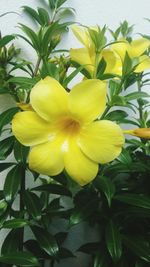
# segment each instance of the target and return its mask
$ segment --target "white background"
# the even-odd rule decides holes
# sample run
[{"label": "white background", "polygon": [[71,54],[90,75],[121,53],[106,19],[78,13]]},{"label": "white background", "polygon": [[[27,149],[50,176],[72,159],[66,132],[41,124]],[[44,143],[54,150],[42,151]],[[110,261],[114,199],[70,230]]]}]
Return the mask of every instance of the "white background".
[{"label": "white background", "polygon": [[[126,19],[131,24],[135,24],[135,33],[150,34],[150,24],[143,18],[149,18],[150,12],[150,0],[84,0],[68,0],[66,5],[70,6],[76,9],[76,15],[73,19],[77,20],[76,21],[86,25],[92,25],[99,24],[101,27],[105,24],[114,29],[118,26],[120,22]],[[21,6],[28,5],[32,7],[41,6],[44,2],[44,0],[0,0],[0,14],[10,11],[14,11],[20,14],[10,14],[6,16],[0,18],[0,28],[2,35],[15,33],[19,31],[17,24],[19,22],[24,23],[28,25],[33,27],[32,22],[26,15],[22,13]],[[69,243],[70,247],[78,248],[79,244],[84,243],[85,239],[90,239],[92,233],[92,229],[87,230],[89,231],[84,231],[82,226],[81,228],[75,227],[72,230],[72,235],[69,236]],[[80,259],[70,260],[62,262],[59,266],[64,267],[70,267],[71,264],[74,267],[88,267],[87,263],[84,260],[83,256],[80,255]],[[65,39],[60,46],[65,49],[79,46],[79,44],[70,31],[65,37]],[[26,45],[27,46],[23,46],[21,40],[17,40],[16,43],[17,46],[22,48],[22,52],[24,56],[30,60],[36,61],[34,51]],[[12,106],[13,102],[6,96],[0,96],[0,111],[4,110],[11,106]],[[4,173],[0,174],[1,182],[1,188],[3,183]],[[0,241],[2,241],[4,232],[0,232]]]}]

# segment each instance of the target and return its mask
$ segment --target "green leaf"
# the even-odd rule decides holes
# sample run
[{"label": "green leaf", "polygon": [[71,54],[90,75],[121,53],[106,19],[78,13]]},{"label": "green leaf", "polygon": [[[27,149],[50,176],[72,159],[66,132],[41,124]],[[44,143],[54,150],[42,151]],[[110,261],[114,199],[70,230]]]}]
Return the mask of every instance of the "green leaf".
[{"label": "green leaf", "polygon": [[98,252],[100,253],[97,253],[94,259],[94,263],[93,267],[110,267],[110,262],[109,255],[107,255],[107,254],[103,252]]},{"label": "green leaf", "polygon": [[23,219],[22,219],[18,218],[20,219],[15,219],[7,220],[5,223],[4,221],[3,228],[11,229],[14,229],[21,228],[27,225],[29,225],[29,222],[27,220]]},{"label": "green leaf", "polygon": [[40,220],[41,218],[41,209],[40,200],[38,196],[34,193],[29,191],[25,191],[24,194],[24,203],[26,207],[29,214],[36,220]]},{"label": "green leaf", "polygon": [[102,74],[103,74],[105,70],[107,65],[105,60],[103,59],[105,58],[102,58],[99,63],[97,70],[97,78],[100,78]]},{"label": "green leaf", "polygon": [[41,76],[43,79],[47,76],[50,76],[57,80],[59,80],[59,70],[55,64],[45,61],[44,62],[44,63],[40,71]]},{"label": "green leaf", "polygon": [[84,65],[79,67],[75,70],[67,77],[65,79],[63,82],[63,85],[65,89],[67,86],[77,74],[81,72],[86,66],[87,65]]},{"label": "green leaf", "polygon": [[17,165],[11,169],[7,175],[5,180],[4,187],[4,195],[7,202],[12,202],[16,196],[18,192],[20,185],[23,173],[25,170],[21,167],[23,166]]},{"label": "green leaf", "polygon": [[150,95],[148,93],[144,92],[133,92],[127,95],[125,95],[125,99],[128,101],[134,100],[137,99],[146,97],[150,97]]},{"label": "green leaf", "polygon": [[3,199],[1,199],[0,202],[0,216],[7,210],[7,206],[8,206],[7,202]]},{"label": "green leaf", "polygon": [[13,35],[6,35],[8,36],[4,36],[1,40],[0,38],[0,48],[4,47],[6,45],[16,37]]},{"label": "green leaf", "polygon": [[118,261],[120,258],[122,254],[122,249],[121,238],[120,233],[117,226],[111,221],[110,221],[107,226],[105,231],[106,243],[108,250],[114,262]]},{"label": "green leaf", "polygon": [[38,13],[32,8],[28,6],[24,6],[22,7],[25,12],[29,15],[31,16],[31,18],[35,20],[41,25],[41,21]]},{"label": "green leaf", "polygon": [[29,90],[30,90],[31,86],[32,87],[38,82],[37,78],[20,77],[19,77],[13,77],[9,79],[10,84],[11,83],[14,83],[21,86],[21,88],[23,88]]},{"label": "green leaf", "polygon": [[0,131],[1,131],[3,127],[12,121],[13,117],[19,110],[18,108],[11,108],[7,110],[0,114]]},{"label": "green leaf", "polygon": [[44,191],[54,194],[62,195],[70,197],[72,196],[71,192],[65,187],[61,185],[55,184],[44,184],[46,185],[42,185],[37,187],[32,188],[32,191],[39,191],[44,192]]},{"label": "green leaf", "polygon": [[[86,69],[85,66],[82,70],[81,68],[81,72],[86,78],[91,79],[91,75],[90,74]],[[83,65],[81,65],[77,62],[71,60],[71,64],[74,65],[72,66],[78,69],[82,66]]]},{"label": "green leaf", "polygon": [[99,251],[100,243],[98,242],[89,242],[91,243],[87,243],[81,246],[78,250],[78,251],[88,254],[92,255],[90,254],[95,254],[96,251]]},{"label": "green leaf", "polygon": [[20,23],[22,31],[25,33],[31,42],[34,48],[37,52],[40,51],[40,45],[38,37],[36,33],[30,28],[25,25]]},{"label": "green leaf", "polygon": [[35,267],[39,266],[39,262],[38,262],[37,258],[34,257],[31,253],[27,252],[26,252],[16,251],[18,252],[9,253],[1,256],[0,258],[0,262],[8,264],[18,265],[25,266],[37,266]]},{"label": "green leaf", "polygon": [[58,256],[60,259],[75,258],[75,256],[69,249],[61,247],[59,250]]},{"label": "green leaf", "polygon": [[19,141],[15,140],[14,149],[14,155],[17,162],[20,163],[26,164],[26,161],[29,151],[30,148],[22,145]]},{"label": "green leaf", "polygon": [[9,156],[12,151],[14,144],[14,136],[10,136],[12,137],[9,137],[0,141],[0,160],[4,160]]},{"label": "green leaf", "polygon": [[103,192],[107,199],[109,207],[111,206],[111,202],[113,197],[115,193],[115,186],[111,180],[109,180],[111,179],[103,176],[101,178],[100,176],[95,180],[94,184],[95,182],[96,188],[97,188]]},{"label": "green leaf", "polygon": [[127,117],[128,117],[128,116],[127,112],[120,110],[117,110],[113,111],[106,115],[105,118],[106,119],[114,121],[121,122],[122,120],[123,119]]},{"label": "green leaf", "polygon": [[51,24],[50,23],[50,18],[48,12],[43,8],[38,8],[38,10],[40,21],[43,23],[41,25],[43,26]]},{"label": "green leaf", "polygon": [[116,195],[114,198],[115,199],[122,202],[130,205],[139,207],[147,209],[150,209],[150,197],[144,195],[134,194],[129,193],[129,194]]},{"label": "green leaf", "polygon": [[150,262],[150,248],[145,239],[143,242],[143,239],[140,237],[133,237],[123,236],[123,241],[126,247],[127,247],[136,255],[143,260],[147,262]]},{"label": "green leaf", "polygon": [[0,94],[9,94],[9,90],[6,88],[0,88]]},{"label": "green leaf", "polygon": [[1,172],[9,168],[13,165],[15,164],[13,163],[0,163],[0,172]]},{"label": "green leaf", "polygon": [[49,232],[42,228],[40,227],[35,226],[31,227],[31,228],[41,248],[49,255],[53,257],[56,257],[57,253],[58,255],[59,249],[58,245],[57,243],[54,237],[55,236],[52,236]]},{"label": "green leaf", "polygon": [[126,53],[123,64],[122,75],[125,76],[131,72],[132,68],[132,61],[127,52]]},{"label": "green leaf", "polygon": [[14,231],[14,229],[10,231],[7,235],[2,245],[1,250],[1,254],[4,255],[12,252],[17,250],[19,246],[20,236],[20,229],[15,229]]}]

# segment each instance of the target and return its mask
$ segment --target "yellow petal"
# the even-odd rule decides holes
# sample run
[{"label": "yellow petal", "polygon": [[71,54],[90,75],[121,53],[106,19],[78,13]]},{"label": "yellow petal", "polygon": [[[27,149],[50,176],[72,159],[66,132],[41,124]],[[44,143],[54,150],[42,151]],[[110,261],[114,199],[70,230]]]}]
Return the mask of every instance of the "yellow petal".
[{"label": "yellow petal", "polygon": [[48,121],[52,121],[58,117],[62,115],[67,113],[68,101],[67,103],[68,97],[67,99],[68,95],[64,88],[62,87],[58,81],[50,77],[46,77],[46,78],[42,80],[35,85],[31,91],[30,98],[31,104],[34,110],[44,119]]},{"label": "yellow petal", "polygon": [[105,108],[106,102],[106,83],[96,79],[89,79],[91,80],[86,80],[80,83],[73,87],[69,95],[69,108],[72,115],[78,120],[82,122],[90,122],[97,118],[100,114],[102,114]]},{"label": "yellow petal", "polygon": [[106,66],[105,73],[112,73],[120,75],[122,71],[122,63],[120,57],[118,57],[118,55],[111,50],[109,49],[104,49],[102,52],[102,56],[106,62],[107,65]]},{"label": "yellow petal", "polygon": [[68,145],[68,147],[65,153],[64,154],[64,159],[65,169],[71,178],[76,181],[76,182],[82,186],[87,184],[93,180],[96,176],[98,171],[98,164],[94,162],[85,156],[81,151],[76,142],[72,140],[72,142],[70,141]]},{"label": "yellow petal", "polygon": [[71,28],[74,34],[79,41],[80,42],[85,46],[88,47],[89,45],[89,41],[87,29],[88,28],[84,27],[75,25],[74,24]]},{"label": "yellow petal", "polygon": [[140,62],[134,71],[134,72],[139,73],[144,71],[148,69],[150,69],[150,58],[148,56],[144,55],[139,58],[139,62]]},{"label": "yellow petal", "polygon": [[93,60],[90,56],[89,52],[87,48],[81,48],[77,49],[70,49],[70,54],[71,60],[75,61],[76,62],[81,65],[85,65],[85,69],[91,74],[92,77],[94,70],[94,66],[95,62]]},{"label": "yellow petal", "polygon": [[111,46],[112,50],[116,52],[118,54],[122,61],[124,61],[124,58],[127,51],[129,54],[130,46],[129,44],[126,40],[122,39],[120,40],[119,41],[119,42],[112,45]]},{"label": "yellow petal", "polygon": [[49,136],[51,132],[50,129],[50,124],[46,121],[45,121],[34,112],[30,111],[23,111],[25,112],[20,112],[15,115],[12,121],[12,129],[13,133],[15,136],[23,145],[30,146],[42,143],[48,141]]},{"label": "yellow petal", "polygon": [[124,144],[124,138],[123,133],[120,127],[116,124],[110,121],[104,120],[100,121],[99,121],[92,123],[88,126],[83,129],[81,133],[79,143],[80,147],[84,154],[93,160],[99,163],[107,163],[113,160],[118,157],[121,152],[123,144]]},{"label": "yellow petal", "polygon": [[64,168],[64,166],[62,154],[60,147],[60,143],[56,140],[50,141],[43,144],[38,145],[33,148],[32,149],[29,155],[29,168],[37,172],[45,175],[49,175],[51,176],[56,175],[62,172]]},{"label": "yellow petal", "polygon": [[129,56],[132,58],[141,56],[148,48],[150,45],[150,41],[148,39],[144,38],[140,38],[140,39],[135,40],[131,42],[131,48],[129,52]]}]

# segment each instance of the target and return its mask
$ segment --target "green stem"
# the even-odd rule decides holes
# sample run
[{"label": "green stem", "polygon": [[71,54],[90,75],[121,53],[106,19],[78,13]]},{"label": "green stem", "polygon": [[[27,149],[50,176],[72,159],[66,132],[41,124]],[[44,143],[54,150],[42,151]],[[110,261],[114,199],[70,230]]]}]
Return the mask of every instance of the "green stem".
[{"label": "green stem", "polygon": [[[140,101],[138,101],[138,104],[139,108],[138,106],[139,114],[139,118],[142,122],[143,118],[143,109],[142,105]],[[139,78],[137,81],[138,92],[141,92],[141,81]]]},{"label": "green stem", "polygon": [[94,80],[97,76],[97,70],[99,62],[99,52],[96,51],[95,62],[95,68],[93,76],[93,78]]},{"label": "green stem", "polygon": [[37,61],[33,75],[35,77],[37,75],[41,61],[41,57],[39,56],[37,60]]},{"label": "green stem", "polygon": [[[24,213],[24,204],[23,197],[25,189],[25,169],[24,167],[22,174],[21,186],[20,191],[20,215],[23,211]],[[20,235],[19,246],[19,250],[21,251],[23,250],[24,236],[24,229],[23,226],[20,230]],[[25,216],[21,217],[24,218],[24,217]]]}]

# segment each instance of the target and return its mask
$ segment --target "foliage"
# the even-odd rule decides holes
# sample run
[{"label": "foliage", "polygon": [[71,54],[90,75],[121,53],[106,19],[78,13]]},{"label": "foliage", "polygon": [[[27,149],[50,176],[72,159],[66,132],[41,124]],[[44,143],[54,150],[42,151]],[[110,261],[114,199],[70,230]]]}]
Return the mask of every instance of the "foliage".
[{"label": "foliage", "polygon": [[[43,266],[47,260],[53,266],[62,259],[76,256],[63,244],[72,227],[84,221],[94,228],[98,229],[98,240],[93,243],[87,243],[78,248],[79,252],[91,255],[92,260],[91,267],[148,267],[150,260],[150,182],[149,178],[150,170],[150,141],[133,137],[126,140],[126,147],[115,161],[101,166],[99,174],[92,183],[81,188],[76,186],[65,173],[52,177],[45,178],[29,169],[27,157],[29,149],[18,142],[12,134],[11,129],[11,121],[13,117],[24,105],[29,103],[31,89],[36,82],[48,75],[56,79],[69,91],[69,83],[81,72],[87,79],[92,78],[85,66],[72,61],[67,50],[57,49],[63,33],[73,22],[62,22],[61,19],[64,12],[75,12],[62,4],[67,4],[67,0],[48,0],[48,9],[40,8],[34,9],[26,5],[22,8],[37,24],[36,32],[27,25],[19,24],[23,34],[1,36],[0,41],[0,95],[7,94],[22,105],[17,105],[5,111],[0,114],[0,133],[1,137],[0,146],[0,172],[7,170],[4,187],[0,192],[0,223],[1,229],[10,229],[2,245],[0,258],[1,266]],[[149,108],[149,94],[143,91],[144,86],[149,86],[149,73],[142,72],[138,73],[134,72],[136,64],[134,60],[126,53],[123,64],[122,76],[114,73],[105,73],[106,63],[103,57],[96,67],[95,78],[105,80],[108,84],[108,96],[107,107],[101,118],[115,121],[123,126],[144,128],[150,127]],[[95,48],[95,54],[123,37],[131,43],[133,26],[129,26],[126,20],[114,32],[105,26],[97,31],[89,29],[89,33]],[[36,65],[21,56],[20,49],[16,48],[14,38],[21,38],[35,50],[37,57]],[[52,221],[57,218],[61,223],[61,219],[65,220],[68,227],[64,232],[51,233],[50,228]],[[26,179],[29,174],[34,178],[34,185],[31,189],[27,187]],[[32,232],[32,238],[25,241],[23,232],[26,228]],[[62,201],[64,197],[72,201],[72,208],[66,208]],[[106,38],[106,31],[110,32],[113,38],[109,44]],[[20,201],[18,210],[14,209],[14,203],[19,196]],[[131,91],[131,85],[136,85],[136,91]],[[13,162],[8,160],[11,153],[14,158]],[[17,70],[21,70],[22,75],[18,77]],[[149,56],[148,48],[144,53]]]}]

